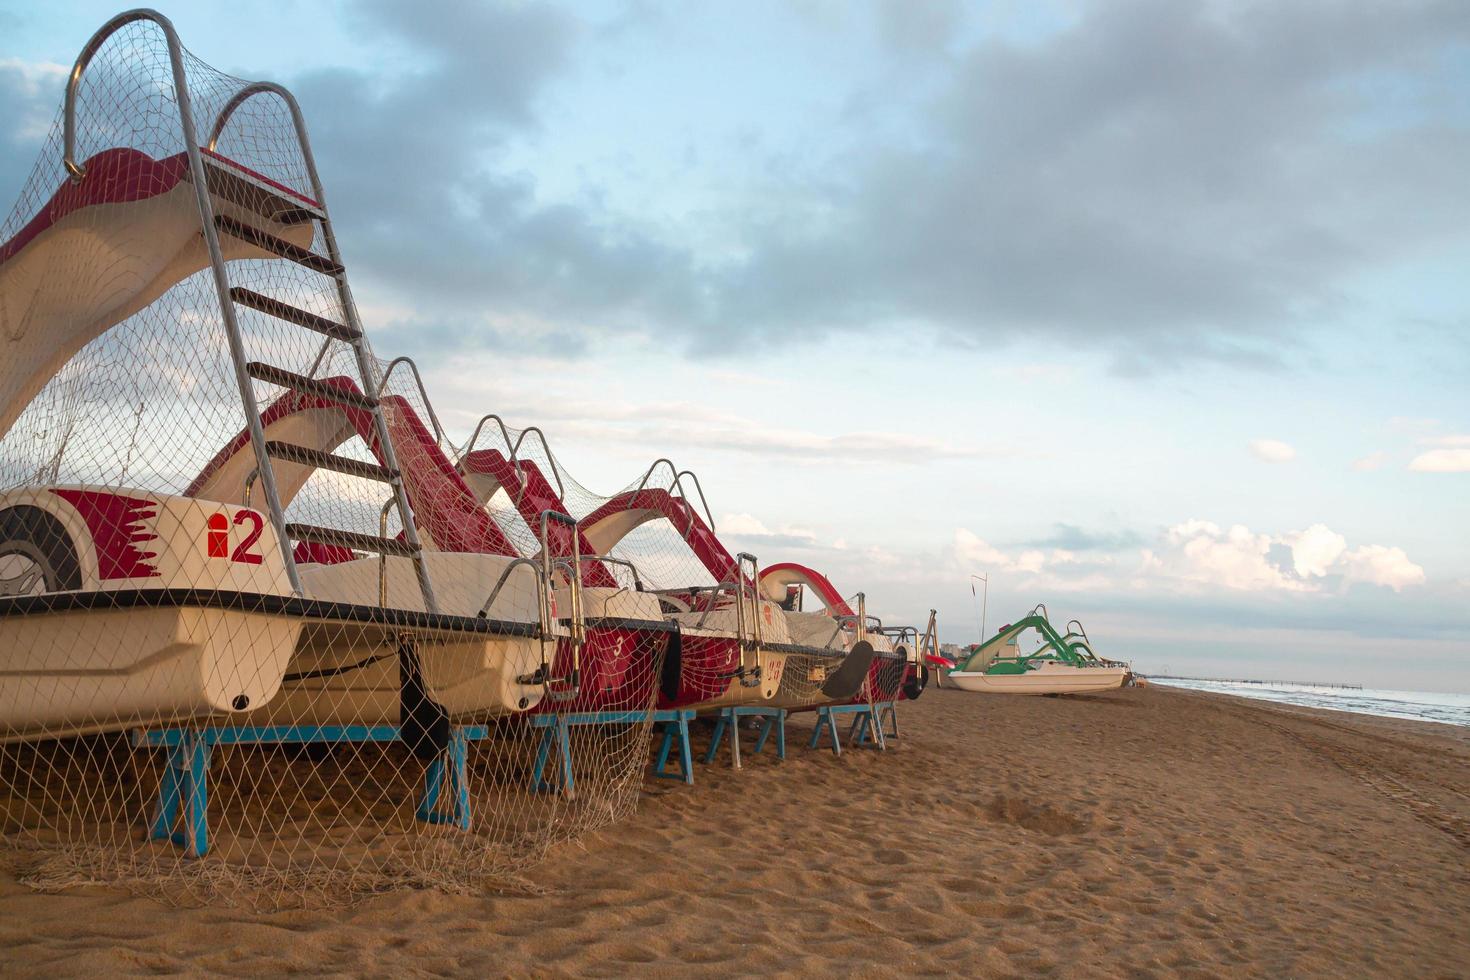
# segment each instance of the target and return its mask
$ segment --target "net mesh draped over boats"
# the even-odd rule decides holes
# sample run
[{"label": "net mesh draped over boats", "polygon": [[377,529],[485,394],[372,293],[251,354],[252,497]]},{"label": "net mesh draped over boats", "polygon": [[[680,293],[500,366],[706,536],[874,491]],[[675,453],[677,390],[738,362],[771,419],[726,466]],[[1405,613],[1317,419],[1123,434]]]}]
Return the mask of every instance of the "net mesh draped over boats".
[{"label": "net mesh draped over boats", "polygon": [[[617,819],[635,804],[649,743],[647,723],[579,726],[569,733],[574,794],[563,793],[560,753],[549,753],[544,793],[530,785],[547,712],[648,710],[670,635],[626,603],[637,593],[626,566],[607,565],[605,588],[587,590],[584,643],[575,634],[570,556],[544,575],[541,528],[518,512],[510,486],[481,502],[454,468],[462,452],[439,429],[408,365],[392,366],[380,406],[421,537],[439,611],[431,616],[407,550],[384,558],[360,541],[379,537],[406,547],[371,409],[350,394],[376,390],[391,362],[357,354],[348,336],[301,325],[299,312],[348,328],[355,321],[334,274],[282,255],[278,242],[319,257],[333,254],[288,104],[268,90],[231,106],[246,84],[184,54],[191,101],[245,361],[278,369],[246,378],[276,449],[273,465],[286,523],[364,536],[310,536],[290,543],[304,589],[293,593],[249,439],[218,288],[206,248],[165,35],[154,22],[135,21],[107,37],[82,75],[76,99],[75,160],[87,169],[79,182],[66,172],[61,116],[0,235],[0,339],[5,357],[0,456],[0,794],[5,840],[29,855],[37,882],[112,881],[178,901],[228,901],[263,908],[320,904],[405,881],[466,888],[519,875],[557,846]],[[427,700],[464,732],[468,825],[418,819],[429,767],[444,772],[438,812],[452,814],[454,761],[438,740],[271,742],[399,724],[411,672]],[[188,751],[148,740],[213,740],[207,762],[208,855],[187,856],[187,785],[165,835],[154,839],[162,788],[183,771]],[[569,507],[586,515],[603,503],[568,479],[548,452],[527,448],[526,457],[566,484]],[[320,380],[339,391],[303,390],[289,376]],[[332,455],[329,467],[289,446]]]},{"label": "net mesh draped over boats", "polygon": [[263,909],[328,903],[404,882],[465,889],[518,878],[551,852],[631,811],[649,758],[650,709],[762,704],[798,709],[831,700],[880,701],[900,696],[909,663],[872,654],[902,646],[867,628],[859,598],[844,600],[822,579],[828,609],[804,611],[758,592],[764,573],[720,543],[696,476],[663,459],[608,496],[575,481],[537,428],[518,429],[489,414],[469,432],[446,433],[411,360],[375,355],[362,335],[321,188],[286,92],[219,73],[178,48],[195,131],[188,135],[166,26],[122,17],[103,30],[81,74],[71,117],[64,108],[0,238],[0,833],[31,860],[34,883],[122,882],[174,901],[225,901]]}]

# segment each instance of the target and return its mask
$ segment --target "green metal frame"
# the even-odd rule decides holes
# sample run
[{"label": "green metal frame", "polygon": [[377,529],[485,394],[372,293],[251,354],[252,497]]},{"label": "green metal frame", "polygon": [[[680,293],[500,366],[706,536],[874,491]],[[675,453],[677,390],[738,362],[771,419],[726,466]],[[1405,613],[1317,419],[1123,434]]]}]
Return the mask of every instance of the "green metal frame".
[{"label": "green metal frame", "polygon": [[[1064,636],[1056,631],[1045,614],[1033,610],[1031,614],[1008,626],[974,649],[954,670],[961,672],[971,672],[971,664],[982,665],[976,672],[999,675],[1025,673],[1044,660],[1058,661],[1075,666],[1086,666],[1108,663],[1097,656],[1088,645],[1085,632],[1070,632]],[[1016,657],[988,657],[996,650],[1007,645],[1010,640],[1028,629],[1035,629],[1045,642],[1031,653]]]}]

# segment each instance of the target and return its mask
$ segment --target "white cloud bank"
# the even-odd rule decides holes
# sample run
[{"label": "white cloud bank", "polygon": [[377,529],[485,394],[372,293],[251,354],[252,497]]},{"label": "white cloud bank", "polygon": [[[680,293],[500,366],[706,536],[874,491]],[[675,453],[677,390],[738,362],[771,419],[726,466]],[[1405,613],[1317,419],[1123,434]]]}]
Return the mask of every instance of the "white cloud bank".
[{"label": "white cloud bank", "polygon": [[1192,519],[1167,528],[1152,547],[1141,549],[1135,566],[1109,557],[1083,557],[1068,551],[1027,549],[1012,553],[999,549],[964,527],[956,530],[952,546],[953,560],[958,568],[1001,570],[1053,588],[1080,591],[1102,591],[1121,588],[1193,592],[1221,589],[1242,592],[1297,594],[1343,591],[1355,583],[1400,590],[1425,583],[1425,573],[1401,548],[1373,545],[1350,548],[1346,538],[1320,522],[1303,530],[1278,534],[1260,533],[1238,524],[1227,528],[1206,520]]},{"label": "white cloud bank", "polygon": [[1286,463],[1294,460],[1297,455],[1295,448],[1284,442],[1272,439],[1260,439],[1250,442],[1250,450],[1257,458],[1269,463]]},{"label": "white cloud bank", "polygon": [[1409,469],[1416,472],[1449,473],[1470,472],[1470,435],[1450,435],[1427,440],[1436,447],[1419,454],[1409,463]]}]

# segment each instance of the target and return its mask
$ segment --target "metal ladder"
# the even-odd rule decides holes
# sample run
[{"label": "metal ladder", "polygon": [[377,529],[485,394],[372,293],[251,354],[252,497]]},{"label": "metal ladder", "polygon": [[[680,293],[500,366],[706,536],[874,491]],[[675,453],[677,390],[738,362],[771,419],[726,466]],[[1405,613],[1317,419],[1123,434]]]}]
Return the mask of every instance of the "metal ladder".
[{"label": "metal ladder", "polygon": [[[255,94],[269,94],[280,98],[289,107],[316,204],[294,200],[305,219],[319,224],[327,252],[326,256],[214,211],[204,171],[209,159],[199,149],[186,99],[181,89],[181,110],[205,239],[262,489],[280,545],[292,590],[304,595],[291,542],[338,546],[388,557],[406,557],[412,559],[426,612],[435,613],[439,609],[381,401],[381,383],[358,315],[299,107],[289,91],[268,82],[243,87],[223,108],[212,129],[207,149],[212,151],[232,112]],[[277,488],[274,459],[387,483],[403,529],[402,539],[286,521]],[[263,382],[370,415],[380,463],[370,463],[266,438],[252,381]],[[264,362],[247,360],[236,308],[243,307],[324,336],[319,364],[332,340],[348,344],[354,353],[361,389],[335,385]],[[226,234],[332,280],[345,322],[339,322],[247,288],[232,285],[219,241]]]},{"label": "metal ladder", "polygon": [[[256,456],[260,482],[283,548],[293,589],[302,592],[289,542],[303,542],[413,559],[426,611],[437,612],[436,601],[382,405],[372,359],[352,299],[327,209],[301,209],[320,224],[330,255],[323,256],[222,215],[210,215],[216,236],[210,248],[226,329]],[[402,539],[284,521],[272,464],[275,459],[388,484],[404,532]],[[380,463],[369,463],[265,437],[251,379],[370,414]],[[245,360],[235,308],[244,307],[349,345],[354,352],[362,389],[329,384],[266,362]],[[332,279],[347,323],[338,322],[228,282],[228,268],[218,253],[217,235],[229,235]]]}]

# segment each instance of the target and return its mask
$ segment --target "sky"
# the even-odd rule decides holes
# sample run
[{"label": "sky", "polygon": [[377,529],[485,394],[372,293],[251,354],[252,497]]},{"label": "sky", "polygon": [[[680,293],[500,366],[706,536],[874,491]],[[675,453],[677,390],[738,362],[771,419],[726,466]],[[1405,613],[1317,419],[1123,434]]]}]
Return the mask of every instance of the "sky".
[{"label": "sky", "polygon": [[[285,83],[300,99],[364,320],[379,355],[412,354],[452,435],[461,441],[485,411],[545,430],[560,460],[584,485],[611,494],[663,455],[697,472],[730,549],[815,566],[887,620],[921,622],[936,607],[943,641],[969,643],[983,624],[989,633],[1044,601],[1054,620],[1081,619],[1103,655],[1172,674],[1346,682],[1406,690],[1470,690],[1470,6],[1459,0],[1367,4],[1332,0],[1035,2],[540,3],[361,0],[237,4],[198,0],[166,12],[193,53],[226,72]],[[0,196],[16,197],[53,121],[71,59],[117,4],[0,2]]]}]

